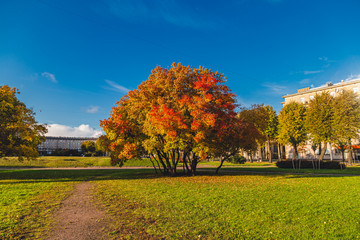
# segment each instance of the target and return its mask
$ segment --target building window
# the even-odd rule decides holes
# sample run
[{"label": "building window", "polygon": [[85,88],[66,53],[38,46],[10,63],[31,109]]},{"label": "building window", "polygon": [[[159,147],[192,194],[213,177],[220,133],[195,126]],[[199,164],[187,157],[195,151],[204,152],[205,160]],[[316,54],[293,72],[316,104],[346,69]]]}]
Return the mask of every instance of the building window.
[{"label": "building window", "polygon": [[330,95],[333,97],[335,97],[335,92],[330,92]]},{"label": "building window", "polygon": [[314,98],[314,96],[312,95],[308,97],[310,98],[308,99],[313,100]]},{"label": "building window", "polygon": [[353,90],[354,93],[356,93],[360,90],[359,89],[358,87],[354,87]]},{"label": "building window", "polygon": [[301,103],[303,103],[304,105],[305,101],[305,98],[303,97],[301,98],[300,99]]}]

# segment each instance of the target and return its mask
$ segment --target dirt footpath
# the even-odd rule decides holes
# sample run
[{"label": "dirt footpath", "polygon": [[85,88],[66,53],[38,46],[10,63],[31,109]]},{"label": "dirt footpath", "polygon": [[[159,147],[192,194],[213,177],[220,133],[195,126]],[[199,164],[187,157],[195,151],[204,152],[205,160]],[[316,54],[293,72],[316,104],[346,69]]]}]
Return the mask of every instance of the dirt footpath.
[{"label": "dirt footpath", "polygon": [[59,210],[55,213],[54,218],[57,224],[53,231],[50,234],[49,240],[75,240],[108,239],[106,230],[105,230],[109,223],[106,217],[105,211],[99,209],[93,202],[93,198],[91,192],[91,190],[93,183],[87,181],[75,185],[75,188],[73,194],[65,200]]}]

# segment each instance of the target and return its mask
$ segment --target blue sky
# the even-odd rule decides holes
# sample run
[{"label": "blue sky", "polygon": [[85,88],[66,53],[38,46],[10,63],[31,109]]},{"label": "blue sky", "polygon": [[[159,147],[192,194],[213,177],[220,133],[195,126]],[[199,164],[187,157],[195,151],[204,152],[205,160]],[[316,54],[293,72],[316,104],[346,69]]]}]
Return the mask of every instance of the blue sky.
[{"label": "blue sky", "polygon": [[19,98],[36,112],[36,119],[51,126],[50,135],[89,136],[99,134],[99,121],[108,117],[112,106],[130,89],[134,89],[149,76],[151,70],[157,66],[168,67],[173,62],[180,62],[185,65],[202,66],[224,73],[228,79],[227,83],[236,95],[240,104],[246,106],[256,103],[270,104],[277,110],[281,109],[282,96],[308,86],[319,86],[330,81],[334,83],[359,76],[360,72],[359,16],[360,2],[355,0],[311,0],[233,0],[223,1],[167,0],[95,0],[85,1],[35,0],[1,0],[0,8],[0,85],[7,84],[20,90]]}]

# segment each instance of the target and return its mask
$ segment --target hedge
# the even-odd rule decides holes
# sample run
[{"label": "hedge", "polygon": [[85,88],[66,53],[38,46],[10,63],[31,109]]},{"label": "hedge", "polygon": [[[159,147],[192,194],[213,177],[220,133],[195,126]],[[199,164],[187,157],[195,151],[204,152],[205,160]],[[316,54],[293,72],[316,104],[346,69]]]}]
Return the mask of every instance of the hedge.
[{"label": "hedge", "polygon": [[[311,161],[313,160],[299,160],[301,161],[293,160],[295,161],[290,160],[286,160],[284,161],[278,161],[276,164],[277,167],[282,168],[295,168],[299,168],[299,163],[301,164],[300,167],[301,168],[314,169],[312,168],[318,169],[319,161],[317,160]],[[320,164],[320,169],[345,169],[346,167],[346,165],[338,161],[321,161]]]}]

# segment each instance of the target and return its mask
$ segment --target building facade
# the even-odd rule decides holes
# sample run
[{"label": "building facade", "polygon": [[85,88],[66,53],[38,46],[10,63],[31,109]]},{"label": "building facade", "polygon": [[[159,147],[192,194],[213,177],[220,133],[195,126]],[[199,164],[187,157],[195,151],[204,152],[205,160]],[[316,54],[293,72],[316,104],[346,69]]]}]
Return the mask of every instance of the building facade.
[{"label": "building facade", "polygon": [[297,90],[297,93],[291,94],[290,94],[283,96],[284,100],[284,102],[282,102],[283,106],[291,102],[300,102],[304,104],[306,104],[311,100],[313,99],[315,95],[326,91],[330,93],[330,95],[335,96],[340,93],[344,90],[351,91],[360,95],[360,79],[353,79],[355,80],[346,81],[342,81],[338,83],[334,84],[330,83],[326,83],[326,85],[315,88],[310,88],[310,87]]},{"label": "building facade", "polygon": [[41,153],[52,154],[50,153],[58,149],[67,150],[76,150],[80,152],[81,150],[81,146],[84,141],[94,141],[94,143],[97,139],[98,138],[78,137],[58,137],[46,136],[46,141],[42,143],[38,146],[38,151]]},{"label": "building facade", "polygon": [[[330,95],[334,97],[341,93],[345,90],[354,92],[360,96],[360,79],[352,79],[354,80],[344,81],[335,84],[327,83],[323,86],[318,87],[314,88],[304,88],[297,90],[297,93],[287,95],[283,96],[285,102],[282,102],[283,106],[287,105],[291,102],[297,102],[301,103],[306,104],[314,98],[316,94],[319,94],[323,92],[329,92]],[[306,144],[299,149],[299,157],[303,159],[310,158],[314,158],[314,153],[311,147],[311,142],[307,140]],[[339,150],[334,146],[328,144],[324,159],[328,160],[331,159],[341,159],[341,154]],[[356,160],[360,160],[360,151],[357,149],[360,145],[359,139],[353,139],[352,144],[354,144],[354,154],[353,158]],[[290,146],[286,146],[286,158],[293,158],[293,150]],[[319,154],[319,150],[315,151],[315,155]]]}]

